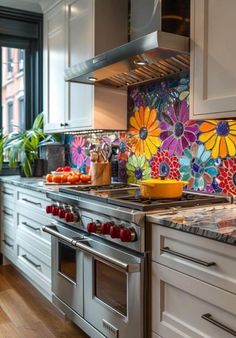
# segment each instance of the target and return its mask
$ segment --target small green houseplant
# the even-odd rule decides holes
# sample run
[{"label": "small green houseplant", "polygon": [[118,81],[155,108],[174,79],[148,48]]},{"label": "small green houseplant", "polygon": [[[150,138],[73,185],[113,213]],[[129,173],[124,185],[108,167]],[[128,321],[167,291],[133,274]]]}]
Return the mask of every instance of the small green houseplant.
[{"label": "small green houseplant", "polygon": [[[38,151],[40,145],[49,142],[55,142],[56,138],[51,135],[46,135],[43,131],[43,113],[40,113],[36,118],[31,129],[27,130],[23,130],[11,133],[6,136],[3,142],[3,151],[7,158],[9,162],[9,168],[16,168],[20,162],[22,172],[23,172],[26,177],[32,176],[32,166],[35,160],[39,159]],[[0,144],[0,152],[1,150],[1,142]]]}]

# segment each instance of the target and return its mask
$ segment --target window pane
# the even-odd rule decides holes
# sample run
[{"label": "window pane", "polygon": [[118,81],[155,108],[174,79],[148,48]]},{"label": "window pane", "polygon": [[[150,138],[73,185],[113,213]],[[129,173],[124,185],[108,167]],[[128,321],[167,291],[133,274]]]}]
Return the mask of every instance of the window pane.
[{"label": "window pane", "polygon": [[7,134],[13,131],[21,130],[25,128],[25,97],[24,99],[25,91],[25,74],[24,70],[25,54],[25,50],[16,48],[1,47],[2,51],[2,125],[4,134]]}]

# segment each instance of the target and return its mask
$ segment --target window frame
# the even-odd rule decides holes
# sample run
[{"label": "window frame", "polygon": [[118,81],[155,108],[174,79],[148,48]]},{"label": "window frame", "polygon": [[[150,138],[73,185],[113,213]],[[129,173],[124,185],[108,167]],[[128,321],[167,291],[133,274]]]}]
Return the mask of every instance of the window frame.
[{"label": "window frame", "polygon": [[[36,116],[43,111],[43,14],[21,10],[0,6],[0,47],[25,49],[25,60],[24,64],[25,80],[25,128],[27,129],[31,128],[33,122]],[[2,174],[8,174],[15,173],[15,170],[9,169],[7,162],[4,161]],[[0,104],[0,130],[2,127],[2,104]],[[2,86],[2,67],[0,67],[0,81]],[[0,91],[0,103],[2,103],[2,91]],[[2,52],[0,52],[0,62],[2,65]]]}]

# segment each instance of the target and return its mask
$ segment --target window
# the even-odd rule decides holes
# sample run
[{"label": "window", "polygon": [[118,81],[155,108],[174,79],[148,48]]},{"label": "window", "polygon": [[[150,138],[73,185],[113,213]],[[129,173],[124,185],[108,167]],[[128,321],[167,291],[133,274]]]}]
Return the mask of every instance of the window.
[{"label": "window", "polygon": [[24,131],[25,127],[25,109],[24,96],[23,96],[18,99],[18,106],[19,114],[20,126]]},{"label": "window", "polygon": [[12,77],[13,67],[12,51],[12,48],[7,48],[7,71],[8,73],[7,77],[10,78]]},{"label": "window", "polygon": [[19,49],[18,52],[18,70],[19,72],[23,70],[24,69],[24,65],[25,51],[24,49]]},{"label": "window", "polygon": [[13,102],[8,102],[7,106],[8,122],[8,133],[12,132],[13,130]]},{"label": "window", "polygon": [[19,59],[19,55],[21,55],[21,60],[23,60],[25,56],[25,49],[1,47],[2,62],[2,90],[1,94],[3,111],[2,112],[3,115],[2,124],[3,133],[6,134],[11,132],[25,129],[25,122],[26,118],[25,105],[24,95],[25,91],[25,83],[26,81],[24,69],[19,73],[18,71],[19,67],[12,67],[11,72],[11,81],[9,81],[9,64],[4,61],[9,59],[10,54],[13,65],[18,64]]},{"label": "window", "polygon": [[0,46],[0,105],[1,109],[0,120],[0,127],[5,135],[13,131],[23,130],[31,128],[34,119],[43,109],[43,91],[42,70],[43,66],[42,62],[43,58],[43,15],[41,14],[0,6],[0,19],[1,23]]}]

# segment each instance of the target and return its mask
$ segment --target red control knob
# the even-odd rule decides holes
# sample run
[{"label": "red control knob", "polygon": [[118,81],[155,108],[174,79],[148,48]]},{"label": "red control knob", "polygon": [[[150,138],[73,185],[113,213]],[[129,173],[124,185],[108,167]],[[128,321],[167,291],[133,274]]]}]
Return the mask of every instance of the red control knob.
[{"label": "red control knob", "polygon": [[110,233],[110,229],[112,225],[112,223],[102,223],[101,226],[101,233],[105,235],[111,234]]},{"label": "red control knob", "polygon": [[111,226],[110,229],[110,236],[113,238],[119,238],[120,236],[120,230],[121,230],[119,226],[115,225],[113,226]]},{"label": "red control knob", "polygon": [[56,206],[52,206],[52,213],[54,216],[58,216],[59,209],[60,208]]},{"label": "red control knob", "polygon": [[65,212],[65,218],[66,222],[73,222],[74,220],[74,214],[71,212]]},{"label": "red control knob", "polygon": [[59,218],[65,218],[66,210],[62,208],[59,208],[58,214]]},{"label": "red control knob", "polygon": [[46,213],[49,213],[47,214],[52,213],[52,209],[53,205],[48,205],[46,208]]},{"label": "red control knob", "polygon": [[130,242],[135,240],[135,232],[134,232],[129,229],[121,229],[120,234],[120,238],[122,242]]},{"label": "red control knob", "polygon": [[96,233],[97,229],[97,224],[95,222],[91,222],[87,224],[87,231],[90,233]]}]

